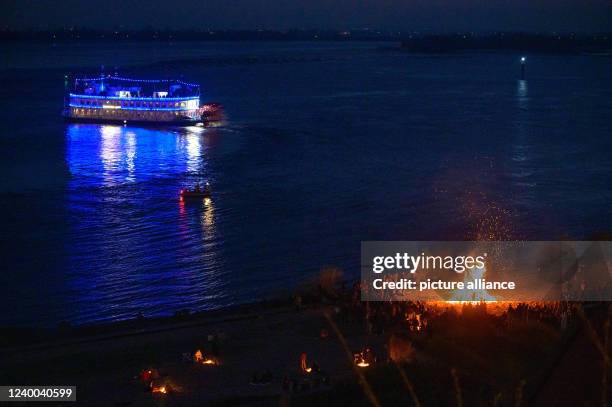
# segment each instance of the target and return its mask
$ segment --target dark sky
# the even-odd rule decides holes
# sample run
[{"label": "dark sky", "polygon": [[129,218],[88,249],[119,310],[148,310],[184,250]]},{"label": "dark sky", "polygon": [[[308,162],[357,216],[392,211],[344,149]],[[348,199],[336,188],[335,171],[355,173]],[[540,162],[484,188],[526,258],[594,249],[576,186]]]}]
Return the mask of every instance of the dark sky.
[{"label": "dark sky", "polygon": [[612,0],[162,0],[0,0],[0,25],[18,29],[27,28],[52,28],[70,26],[93,28],[113,28],[122,26],[133,30],[146,27],[179,29],[188,28],[271,29],[305,28],[324,29],[354,29],[366,27],[389,30],[427,30],[442,32],[458,30],[465,31],[519,30],[530,31],[591,32],[612,31]]}]

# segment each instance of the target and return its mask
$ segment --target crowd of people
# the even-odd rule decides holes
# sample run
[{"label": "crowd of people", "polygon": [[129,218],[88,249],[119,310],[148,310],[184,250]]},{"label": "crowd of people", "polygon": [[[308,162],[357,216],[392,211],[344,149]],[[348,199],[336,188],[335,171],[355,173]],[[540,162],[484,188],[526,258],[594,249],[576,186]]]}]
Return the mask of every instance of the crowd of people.
[{"label": "crowd of people", "polygon": [[295,299],[296,309],[302,308],[306,302],[317,304],[327,304],[333,306],[336,318],[341,322],[350,324],[363,322],[368,334],[379,334],[402,331],[414,334],[420,334],[434,329],[441,321],[461,318],[473,320],[480,318],[489,320],[501,329],[510,329],[518,323],[540,322],[562,331],[566,330],[570,322],[576,315],[578,304],[564,301],[544,302],[503,302],[467,301],[363,301],[360,283],[356,282],[349,288],[345,282],[340,281],[335,284],[319,284],[315,293],[308,298],[298,295]]}]

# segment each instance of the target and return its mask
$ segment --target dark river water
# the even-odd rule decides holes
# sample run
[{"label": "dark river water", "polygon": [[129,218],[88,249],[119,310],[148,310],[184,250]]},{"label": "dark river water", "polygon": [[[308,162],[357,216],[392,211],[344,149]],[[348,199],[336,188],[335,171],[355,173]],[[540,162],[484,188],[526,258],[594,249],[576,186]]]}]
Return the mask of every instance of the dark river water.
[{"label": "dark river water", "polygon": [[[527,55],[527,81],[519,81],[519,53],[472,53],[441,56],[405,54],[392,49],[396,44],[352,43],[220,43],[152,44],[3,45],[0,65],[0,160],[1,266],[0,325],[54,326],[62,319],[77,324],[133,318],[137,315],[168,315],[179,309],[200,310],[253,301],[283,293],[315,275],[326,265],[340,267],[348,278],[358,275],[361,240],[585,239],[599,232],[612,232],[612,56]],[[129,77],[180,77],[202,84],[203,100],[223,103],[228,119],[225,127],[210,129],[192,127],[148,129],[107,125],[67,125],[60,119],[65,73],[98,73],[101,66]],[[180,203],[178,189],[208,179],[216,191],[212,202]]]}]

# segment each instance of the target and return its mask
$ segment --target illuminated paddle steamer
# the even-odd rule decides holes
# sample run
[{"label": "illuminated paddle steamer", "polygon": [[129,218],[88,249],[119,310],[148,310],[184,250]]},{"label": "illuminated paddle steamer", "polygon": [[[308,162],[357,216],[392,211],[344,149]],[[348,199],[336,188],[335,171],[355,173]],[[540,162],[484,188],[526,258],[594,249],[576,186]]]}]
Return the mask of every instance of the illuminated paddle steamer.
[{"label": "illuminated paddle steamer", "polygon": [[188,83],[180,80],[160,80],[134,79],[108,75],[91,78],[76,78],[73,84],[67,92],[63,115],[68,121],[85,122],[114,122],[123,123],[191,125],[201,122],[206,122],[211,112],[218,105],[206,105],[200,106],[200,85]]}]

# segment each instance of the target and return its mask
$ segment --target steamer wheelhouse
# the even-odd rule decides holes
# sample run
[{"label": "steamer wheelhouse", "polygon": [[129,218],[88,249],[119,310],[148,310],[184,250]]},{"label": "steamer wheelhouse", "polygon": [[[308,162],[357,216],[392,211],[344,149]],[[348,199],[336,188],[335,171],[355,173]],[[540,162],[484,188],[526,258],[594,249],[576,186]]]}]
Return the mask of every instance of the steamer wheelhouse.
[{"label": "steamer wheelhouse", "polygon": [[203,115],[206,116],[206,106],[200,106],[200,85],[185,82],[181,80],[158,80],[125,78],[109,75],[90,78],[76,78],[72,86],[68,87],[65,99],[63,115],[68,121],[85,122],[103,122],[186,125],[192,125],[203,121]]}]

